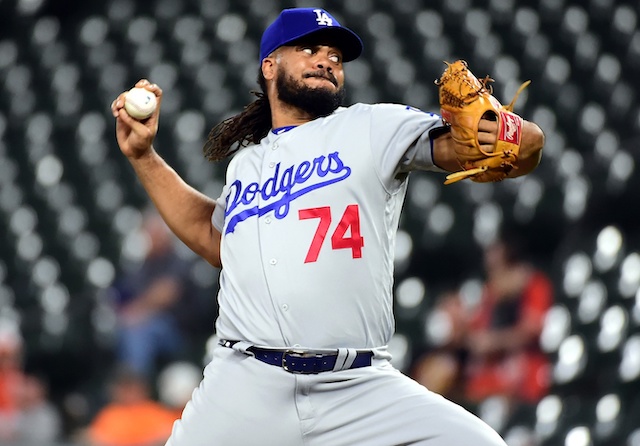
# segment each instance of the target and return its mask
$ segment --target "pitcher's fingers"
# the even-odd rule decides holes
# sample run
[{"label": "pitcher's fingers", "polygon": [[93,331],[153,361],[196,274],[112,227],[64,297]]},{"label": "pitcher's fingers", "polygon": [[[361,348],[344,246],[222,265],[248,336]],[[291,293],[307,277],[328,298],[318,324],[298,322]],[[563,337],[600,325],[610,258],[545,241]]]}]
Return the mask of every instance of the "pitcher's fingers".
[{"label": "pitcher's fingers", "polygon": [[133,131],[141,136],[148,137],[152,137],[152,132],[149,128],[139,121],[131,117],[124,109],[120,109],[117,118],[121,120],[125,124],[130,127]]},{"label": "pitcher's fingers", "polygon": [[122,109],[124,106],[125,93],[123,92],[112,102],[111,107],[112,113],[114,117],[118,117],[120,109]]},{"label": "pitcher's fingers", "polygon": [[144,79],[140,79],[135,85],[135,87],[142,88],[144,88],[151,84],[149,80],[142,78]]},{"label": "pitcher's fingers", "polygon": [[496,121],[492,121],[485,119],[480,119],[479,123],[478,124],[478,131],[481,132],[497,133],[498,131],[498,122]]},{"label": "pitcher's fingers", "polygon": [[495,150],[495,145],[493,144],[481,144],[480,147],[480,149],[486,153],[493,153]]},{"label": "pitcher's fingers", "polygon": [[485,144],[494,145],[497,141],[497,134],[495,133],[483,132],[479,132],[477,137],[478,141],[481,145]]},{"label": "pitcher's fingers", "polygon": [[148,84],[145,88],[155,94],[158,105],[157,109],[162,101],[163,91],[157,84],[153,83],[150,84]]}]

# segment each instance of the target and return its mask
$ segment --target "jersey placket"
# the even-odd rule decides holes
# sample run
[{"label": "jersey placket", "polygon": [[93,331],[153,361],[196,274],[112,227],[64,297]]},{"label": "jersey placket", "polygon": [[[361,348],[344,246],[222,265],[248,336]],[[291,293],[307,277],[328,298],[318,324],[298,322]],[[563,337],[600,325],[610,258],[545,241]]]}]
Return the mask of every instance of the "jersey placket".
[{"label": "jersey placket", "polygon": [[[279,292],[285,284],[286,279],[282,264],[286,259],[278,257],[285,249],[278,244],[277,240],[283,240],[280,236],[276,234],[278,224],[283,224],[276,216],[276,211],[272,209],[259,218],[258,231],[258,237],[265,278],[274,310],[283,339],[283,344],[289,344],[290,332],[286,329],[289,325],[286,320],[290,308],[288,302],[283,302]],[[264,154],[261,172],[260,184],[266,184],[270,179],[275,178],[274,187],[276,191],[280,186],[281,177],[280,164],[283,158],[282,153],[281,138],[276,137],[270,144]],[[277,194],[260,205],[264,206],[278,199],[281,194]]]}]

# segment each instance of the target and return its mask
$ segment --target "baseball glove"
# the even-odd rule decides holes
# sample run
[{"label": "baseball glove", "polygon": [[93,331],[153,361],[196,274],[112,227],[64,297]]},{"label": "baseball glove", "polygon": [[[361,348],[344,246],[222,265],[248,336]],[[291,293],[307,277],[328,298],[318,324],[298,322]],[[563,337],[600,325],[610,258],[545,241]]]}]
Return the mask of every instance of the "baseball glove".
[{"label": "baseball glove", "polygon": [[[509,105],[504,107],[492,94],[492,88],[490,84],[493,80],[488,76],[480,80],[470,71],[466,62],[461,59],[452,63],[445,62],[447,66],[441,77],[434,82],[439,87],[439,100],[441,108],[441,115],[445,123],[450,126],[452,139],[458,144],[455,145],[456,157],[463,170],[446,176],[445,184],[449,184],[468,178],[476,182],[492,182],[504,180],[512,170],[516,169],[522,135],[523,119],[512,111],[519,93],[531,82],[526,80],[520,87]],[[498,138],[491,151],[483,150],[478,140],[478,126],[481,118],[498,120]]]}]

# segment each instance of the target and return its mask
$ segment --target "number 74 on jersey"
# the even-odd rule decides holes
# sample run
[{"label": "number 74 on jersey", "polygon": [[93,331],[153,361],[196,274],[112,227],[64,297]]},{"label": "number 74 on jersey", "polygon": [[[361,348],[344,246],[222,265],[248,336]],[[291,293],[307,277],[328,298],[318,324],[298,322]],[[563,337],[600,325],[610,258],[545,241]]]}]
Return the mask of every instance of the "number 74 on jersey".
[{"label": "number 74 on jersey", "polygon": [[[351,249],[352,258],[362,258],[362,248],[364,245],[364,240],[360,233],[360,225],[359,208],[357,204],[353,204],[347,206],[336,228],[331,236],[331,249]],[[299,220],[314,219],[319,219],[318,225],[305,259],[304,263],[316,262],[332,222],[332,216],[331,207],[327,206],[315,208],[303,209],[298,211]]]}]

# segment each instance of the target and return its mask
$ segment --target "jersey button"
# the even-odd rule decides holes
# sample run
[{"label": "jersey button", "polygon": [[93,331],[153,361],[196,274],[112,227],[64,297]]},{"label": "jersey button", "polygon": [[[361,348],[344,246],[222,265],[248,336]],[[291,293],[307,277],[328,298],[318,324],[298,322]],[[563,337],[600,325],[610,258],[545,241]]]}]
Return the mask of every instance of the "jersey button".
[{"label": "jersey button", "polygon": [[265,223],[270,224],[272,220],[271,219],[270,217],[266,217],[265,219]]},{"label": "jersey button", "polygon": [[270,169],[271,168],[275,167],[275,162],[270,162],[269,165]]},{"label": "jersey button", "polygon": [[272,147],[272,150],[276,150],[278,148],[278,144],[276,143],[274,143]]},{"label": "jersey button", "polygon": [[269,262],[271,265],[275,265],[277,264],[277,260],[274,258],[269,261]]},{"label": "jersey button", "polygon": [[282,308],[282,310],[286,312],[286,310],[287,312],[289,308],[288,304],[283,304],[281,308]]}]

